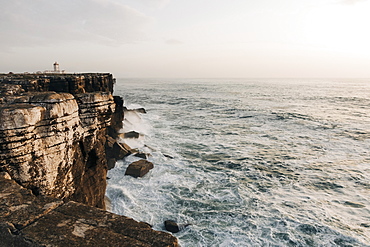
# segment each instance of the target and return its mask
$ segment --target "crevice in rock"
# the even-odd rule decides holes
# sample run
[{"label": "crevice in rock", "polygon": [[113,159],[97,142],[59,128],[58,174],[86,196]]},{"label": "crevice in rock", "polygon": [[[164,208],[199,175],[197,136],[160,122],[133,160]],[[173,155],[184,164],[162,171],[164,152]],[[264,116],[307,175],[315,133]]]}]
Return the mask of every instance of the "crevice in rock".
[{"label": "crevice in rock", "polygon": [[30,189],[33,195],[38,196],[42,193],[40,193],[40,188],[39,188],[35,186],[32,186],[28,189]]},{"label": "crevice in rock", "polygon": [[88,154],[88,158],[86,164],[86,168],[89,169],[93,168],[94,167],[97,165],[98,158],[96,152],[95,148],[94,150],[93,148]]}]

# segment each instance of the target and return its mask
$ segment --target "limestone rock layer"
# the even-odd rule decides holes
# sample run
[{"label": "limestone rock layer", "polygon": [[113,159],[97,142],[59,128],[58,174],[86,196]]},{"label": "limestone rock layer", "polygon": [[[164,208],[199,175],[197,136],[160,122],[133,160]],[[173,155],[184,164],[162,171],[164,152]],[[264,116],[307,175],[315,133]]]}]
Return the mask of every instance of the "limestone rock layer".
[{"label": "limestone rock layer", "polygon": [[46,195],[65,200],[72,200],[105,209],[104,200],[106,185],[107,161],[107,137],[114,139],[123,117],[122,106],[123,101],[112,96],[114,80],[111,74],[29,75],[0,75],[0,171],[6,171],[16,182],[38,194]]}]

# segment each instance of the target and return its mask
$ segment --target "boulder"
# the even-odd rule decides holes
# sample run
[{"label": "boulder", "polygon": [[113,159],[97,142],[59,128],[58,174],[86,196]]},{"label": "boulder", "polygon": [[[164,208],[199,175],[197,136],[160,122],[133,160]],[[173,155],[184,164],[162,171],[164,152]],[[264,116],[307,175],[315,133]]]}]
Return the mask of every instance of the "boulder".
[{"label": "boulder", "polygon": [[166,230],[173,233],[176,233],[184,229],[188,226],[192,224],[179,224],[174,221],[170,220],[166,220],[164,223],[165,227]]},{"label": "boulder", "polygon": [[138,177],[142,177],[149,172],[149,170],[153,168],[153,163],[143,159],[140,160],[132,163],[131,163],[126,170],[125,175],[129,175],[137,178]]},{"label": "boulder", "polygon": [[138,132],[134,131],[129,131],[131,132],[124,133],[124,138],[131,138],[129,139],[134,138],[139,138],[140,134]]}]

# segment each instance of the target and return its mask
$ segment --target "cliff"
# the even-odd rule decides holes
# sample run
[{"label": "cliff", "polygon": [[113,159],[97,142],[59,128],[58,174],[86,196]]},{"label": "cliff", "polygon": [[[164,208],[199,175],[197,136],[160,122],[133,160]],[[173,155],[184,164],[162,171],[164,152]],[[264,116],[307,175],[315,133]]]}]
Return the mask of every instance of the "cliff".
[{"label": "cliff", "polygon": [[1,84],[2,90],[0,109],[0,116],[2,120],[0,124],[0,169],[9,173],[16,182],[25,187],[32,190],[35,195],[40,194],[62,199],[66,201],[72,200],[105,209],[104,200],[107,167],[106,148],[108,133],[115,139],[114,132],[121,126],[111,126],[112,118],[122,118],[122,112],[115,111],[122,106],[117,106],[112,95],[114,80],[111,74],[79,74],[77,75],[51,75],[47,76],[35,75],[3,75]]},{"label": "cliff", "polygon": [[[116,229],[112,231],[113,224],[123,225],[128,222],[135,225],[135,229],[144,229],[143,239],[151,234],[167,236],[167,240],[159,245],[149,245],[145,242],[126,246],[177,246],[177,239],[168,234],[156,232],[143,222],[136,226],[133,220],[127,220],[90,206],[106,209],[104,201],[108,163],[112,166],[117,158],[123,157],[128,152],[115,142],[118,130],[122,127],[123,113],[123,99],[113,95],[114,78],[111,74],[90,73],[86,74],[0,74],[0,171],[9,175],[8,180],[2,179],[2,186],[9,186],[12,190],[0,192],[1,203],[0,210],[6,212],[1,220],[0,235],[9,232],[13,234],[9,241],[15,241],[14,234],[20,231],[25,237],[20,239],[31,239],[31,246],[41,246],[51,244],[51,246],[70,245],[75,240],[61,240],[60,245],[47,238],[46,232],[61,231],[62,228],[50,228],[53,223],[63,225],[62,221],[72,228],[79,224],[93,235],[89,236],[88,246],[96,244],[93,236],[101,231],[107,231],[111,234],[129,241],[135,234],[127,236]],[[28,213],[32,217],[26,222],[22,222],[21,217],[27,217]],[[94,214],[104,218],[95,219],[97,223],[91,223]],[[13,218],[18,212],[23,212],[23,216]],[[83,235],[85,239],[86,234],[75,234],[78,240]],[[17,198],[13,203],[11,198]]]}]

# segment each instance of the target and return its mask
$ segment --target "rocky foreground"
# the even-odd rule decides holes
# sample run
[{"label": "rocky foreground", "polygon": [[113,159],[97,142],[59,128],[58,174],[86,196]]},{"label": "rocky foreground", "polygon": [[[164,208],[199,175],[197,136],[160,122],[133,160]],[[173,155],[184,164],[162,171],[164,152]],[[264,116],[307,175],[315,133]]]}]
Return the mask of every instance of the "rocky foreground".
[{"label": "rocky foreground", "polygon": [[89,73],[91,74],[49,74],[45,75],[27,74],[0,74],[0,171],[2,175],[0,179],[0,246],[153,246],[177,246],[177,239],[170,234],[152,230],[148,224],[137,222],[131,219],[105,212],[105,196],[107,168],[126,155],[128,151],[115,142],[123,119],[123,99],[112,95],[115,81],[111,74]]}]

